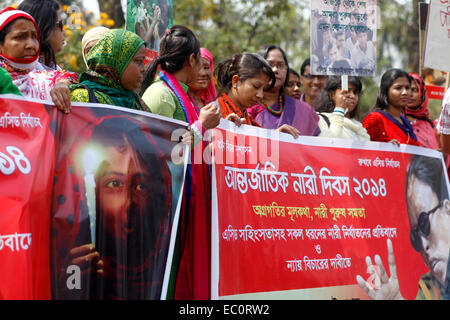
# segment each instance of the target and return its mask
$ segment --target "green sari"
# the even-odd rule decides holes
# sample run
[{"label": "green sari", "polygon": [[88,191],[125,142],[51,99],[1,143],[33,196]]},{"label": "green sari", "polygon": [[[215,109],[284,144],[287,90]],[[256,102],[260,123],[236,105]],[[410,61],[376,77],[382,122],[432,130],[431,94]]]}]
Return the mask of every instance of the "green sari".
[{"label": "green sari", "polygon": [[98,103],[113,105],[140,110],[147,110],[145,104],[136,93],[125,89],[121,84],[120,80],[124,71],[136,53],[145,43],[138,35],[132,32],[121,29],[116,29],[104,34],[103,36],[89,52],[86,57],[89,70],[81,74],[79,80],[79,84],[70,86],[71,94],[71,101],[78,102],[90,102],[88,92],[85,88],[85,86],[89,87],[93,92]]}]

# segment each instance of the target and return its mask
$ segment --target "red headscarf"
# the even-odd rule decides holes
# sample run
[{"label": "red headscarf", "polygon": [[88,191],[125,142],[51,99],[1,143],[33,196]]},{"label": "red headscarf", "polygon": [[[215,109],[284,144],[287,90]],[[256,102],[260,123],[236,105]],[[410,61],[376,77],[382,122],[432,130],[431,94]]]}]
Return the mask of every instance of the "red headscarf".
[{"label": "red headscarf", "polygon": [[217,96],[217,94],[214,82],[213,73],[213,57],[211,53],[206,49],[201,47],[200,51],[201,57],[206,59],[208,60],[210,64],[211,74],[211,78],[209,86],[202,92],[202,100],[203,100],[205,104],[207,104],[215,100]]},{"label": "red headscarf", "polygon": [[428,98],[424,80],[418,74],[414,73],[409,73],[410,77],[415,81],[419,89],[420,103],[418,107],[414,109],[415,108],[406,107],[405,110],[406,115],[412,116],[412,117],[428,121],[432,124],[433,123],[429,116],[428,104],[429,98]]}]

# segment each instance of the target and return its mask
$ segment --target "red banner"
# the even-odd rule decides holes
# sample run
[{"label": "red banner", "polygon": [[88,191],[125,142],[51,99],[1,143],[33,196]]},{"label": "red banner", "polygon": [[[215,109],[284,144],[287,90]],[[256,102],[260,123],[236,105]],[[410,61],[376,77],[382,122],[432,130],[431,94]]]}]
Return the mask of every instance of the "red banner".
[{"label": "red banner", "polygon": [[431,99],[443,100],[445,93],[445,87],[428,85],[426,86],[427,92],[427,94],[430,100]]},{"label": "red banner", "polygon": [[0,146],[0,205],[1,209],[0,226],[0,299],[50,299],[49,242],[51,196],[53,180],[54,154],[54,143],[53,136],[49,129],[50,119],[48,112],[43,104],[13,99],[2,99],[0,113],[0,128],[2,135]]},{"label": "red banner", "polygon": [[53,106],[27,100],[19,96],[1,95],[0,100],[0,130],[1,134],[0,155],[0,299],[166,299],[169,289],[169,281],[188,155],[188,148],[178,140],[185,131],[186,123],[155,116],[145,112],[95,104],[73,104],[70,114],[65,115]]},{"label": "red banner", "polygon": [[[437,267],[413,249],[410,239],[411,222],[408,216],[406,191],[407,169],[414,154],[435,159],[439,167],[445,168],[441,154],[432,150],[404,145],[400,147],[385,143],[363,143],[349,140],[300,137],[297,141],[287,135],[249,127],[231,128],[222,123],[221,128],[214,131],[213,199],[213,261],[212,296],[216,298],[273,299],[365,299],[370,298],[357,281],[358,274],[372,292],[380,286],[381,271],[375,264],[374,256],[379,255],[389,275],[387,241],[391,241],[394,253],[400,291],[404,299],[415,299],[418,293],[418,284],[422,276],[430,271],[424,261],[436,269],[432,274],[438,276]],[[446,248],[445,266],[447,266],[449,239],[444,237]],[[444,173],[445,194],[448,200],[448,181]],[[371,257],[371,263],[367,264],[367,257]]]}]

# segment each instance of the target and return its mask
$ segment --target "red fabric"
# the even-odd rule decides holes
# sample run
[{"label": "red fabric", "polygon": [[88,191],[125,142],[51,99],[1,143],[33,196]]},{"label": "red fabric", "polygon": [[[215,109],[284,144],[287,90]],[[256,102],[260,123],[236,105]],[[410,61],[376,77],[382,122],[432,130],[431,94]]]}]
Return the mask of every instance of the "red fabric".
[{"label": "red fabric", "polygon": [[[178,300],[206,300],[210,298],[210,251],[211,207],[210,182],[207,164],[203,161],[202,156],[206,146],[203,142],[196,145],[192,151],[191,157],[192,163],[190,173],[192,174],[186,179],[191,179],[191,183],[185,185],[180,216],[180,225],[181,231],[179,240],[181,245],[181,258],[177,276],[175,289],[174,298]],[[193,125],[198,119],[194,103],[192,101],[183,103],[189,116],[190,125]],[[174,82],[177,80],[172,76],[170,80]]]},{"label": "red fabric", "polygon": [[408,144],[412,145],[421,146],[419,142],[413,139],[408,136],[394,123],[379,112],[372,112],[363,119],[362,124],[367,131],[371,138],[371,141],[385,142],[389,142],[393,139],[397,140],[403,144]]},{"label": "red fabric", "polygon": [[229,115],[233,113],[237,114],[241,119],[244,118],[246,119],[246,124],[258,127],[261,127],[249,114],[248,112],[242,112],[239,108],[235,106],[234,102],[224,93],[222,93],[222,94],[217,100],[220,106],[222,115],[222,118],[226,118]]}]

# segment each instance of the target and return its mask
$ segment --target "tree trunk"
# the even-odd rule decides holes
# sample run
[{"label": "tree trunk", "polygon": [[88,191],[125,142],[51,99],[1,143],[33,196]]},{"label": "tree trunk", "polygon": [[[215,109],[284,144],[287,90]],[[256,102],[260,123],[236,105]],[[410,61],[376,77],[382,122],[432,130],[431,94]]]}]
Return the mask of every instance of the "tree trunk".
[{"label": "tree trunk", "polygon": [[104,12],[104,13],[108,14],[109,18],[114,20],[114,24],[112,28],[122,28],[125,24],[124,10],[122,8],[121,4],[121,0],[98,0],[98,1],[100,12]]}]

